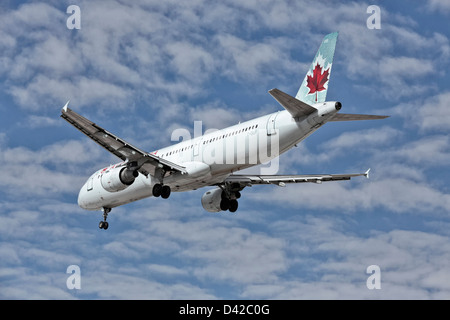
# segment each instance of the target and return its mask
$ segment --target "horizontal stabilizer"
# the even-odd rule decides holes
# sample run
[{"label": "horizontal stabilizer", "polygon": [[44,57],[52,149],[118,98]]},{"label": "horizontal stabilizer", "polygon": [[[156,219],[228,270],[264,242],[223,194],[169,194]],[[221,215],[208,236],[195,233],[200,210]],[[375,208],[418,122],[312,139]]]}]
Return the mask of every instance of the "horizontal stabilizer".
[{"label": "horizontal stabilizer", "polygon": [[318,110],[317,109],[279,90],[280,89],[273,89],[268,91],[294,118],[306,116]]},{"label": "horizontal stabilizer", "polygon": [[375,120],[388,118],[390,116],[375,115],[355,114],[350,114],[336,113],[329,121],[349,121],[368,120]]}]

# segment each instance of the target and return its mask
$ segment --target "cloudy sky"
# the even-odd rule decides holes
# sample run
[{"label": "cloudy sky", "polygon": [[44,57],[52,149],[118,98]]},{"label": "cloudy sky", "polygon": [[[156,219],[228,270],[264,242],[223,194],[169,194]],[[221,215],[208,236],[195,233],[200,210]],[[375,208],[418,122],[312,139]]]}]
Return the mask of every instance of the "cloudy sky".
[{"label": "cloudy sky", "polygon": [[[247,299],[450,299],[450,173],[450,79],[449,4],[447,0],[350,2],[332,1],[119,1],[1,1],[0,5],[0,260],[0,299]],[[150,151],[169,145],[171,134],[177,127],[193,131],[194,121],[203,121],[203,130],[224,127],[281,109],[267,91],[276,87],[294,96],[325,33],[340,31],[327,99],[342,101],[344,113],[391,114],[390,118],[380,121],[329,123],[280,159],[280,174],[363,172],[371,167],[371,178],[334,183],[291,185],[287,187],[257,186],[243,190],[237,213],[207,213],[199,202],[205,189],[180,194],[174,192],[168,200],[150,198],[114,209],[108,217],[110,228],[106,231],[97,229],[102,213],[84,211],[77,206],[77,192],[92,172],[118,160],[58,117],[67,99],[73,109],[140,148]],[[68,5],[78,5],[81,10],[81,30],[66,27]],[[366,285],[369,265],[380,266],[381,289],[369,290]],[[81,289],[69,289],[66,284],[70,264],[81,267]],[[367,8],[374,4],[380,7],[381,29],[369,29]]]}]

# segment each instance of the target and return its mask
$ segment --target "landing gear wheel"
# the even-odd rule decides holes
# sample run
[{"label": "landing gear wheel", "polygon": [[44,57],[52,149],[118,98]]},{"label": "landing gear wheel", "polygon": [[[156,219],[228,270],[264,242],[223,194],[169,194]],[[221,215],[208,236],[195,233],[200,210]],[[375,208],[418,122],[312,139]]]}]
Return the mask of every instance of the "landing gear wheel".
[{"label": "landing gear wheel", "polygon": [[223,198],[220,203],[220,209],[224,211],[228,210],[230,207],[230,200],[227,198]]},{"label": "landing gear wheel", "polygon": [[236,212],[236,211],[238,208],[238,201],[236,200],[230,200],[229,207],[229,211],[232,212]]},{"label": "landing gear wheel", "polygon": [[108,223],[106,220],[109,212],[111,211],[111,208],[103,208],[103,221],[100,221],[99,224],[99,228],[104,230],[108,229],[109,224]]},{"label": "landing gear wheel", "polygon": [[159,184],[155,184],[152,190],[152,193],[154,197],[158,197],[161,196],[163,186],[162,185],[158,183]]},{"label": "landing gear wheel", "polygon": [[170,198],[169,197],[171,193],[171,188],[169,186],[165,185],[163,187],[162,185],[161,192],[161,197],[164,199]]},{"label": "landing gear wheel", "polygon": [[108,222],[104,221],[100,221],[99,226],[100,230],[101,229],[107,230],[109,225]]}]

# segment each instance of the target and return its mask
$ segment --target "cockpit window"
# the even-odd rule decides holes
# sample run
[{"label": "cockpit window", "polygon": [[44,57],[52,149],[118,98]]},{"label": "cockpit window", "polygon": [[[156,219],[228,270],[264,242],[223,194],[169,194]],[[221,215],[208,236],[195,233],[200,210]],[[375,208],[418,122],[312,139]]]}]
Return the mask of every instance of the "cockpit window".
[{"label": "cockpit window", "polygon": [[94,176],[93,176],[88,180],[87,185],[87,191],[91,191],[93,188],[93,186]]}]

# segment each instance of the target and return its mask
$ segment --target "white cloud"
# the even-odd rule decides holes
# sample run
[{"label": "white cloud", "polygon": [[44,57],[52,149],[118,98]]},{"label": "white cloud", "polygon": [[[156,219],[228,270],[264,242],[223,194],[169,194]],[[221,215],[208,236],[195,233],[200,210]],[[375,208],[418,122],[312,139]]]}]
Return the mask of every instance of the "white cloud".
[{"label": "white cloud", "polygon": [[436,135],[423,138],[419,140],[411,142],[401,147],[396,148],[396,150],[392,152],[393,157],[419,166],[424,167],[444,165],[450,162],[450,140],[448,136],[442,136]]},{"label": "white cloud", "polygon": [[211,74],[215,71],[215,65],[214,60],[210,53],[201,47],[187,42],[174,42],[167,44],[167,53],[172,56],[171,63],[175,74],[179,74],[191,81],[198,81],[202,82],[209,78]]},{"label": "white cloud", "polygon": [[420,77],[428,74],[434,71],[433,65],[431,61],[427,60],[421,60],[416,58],[410,57],[383,57],[379,64],[381,80],[388,82],[392,82],[392,78],[401,77],[401,78],[416,77]]},{"label": "white cloud", "polygon": [[101,158],[102,150],[98,145],[89,140],[85,140],[82,142],[75,140],[71,140],[67,141],[57,142],[54,144],[45,146],[39,150],[35,151],[23,147],[7,148],[2,149],[2,161],[9,163],[25,164],[53,164],[66,166],[70,164],[79,164],[93,162],[97,159]]},{"label": "white cloud", "polygon": [[431,35],[425,36],[409,28],[401,26],[389,25],[389,30],[395,38],[397,44],[402,47],[408,52],[412,54],[418,54],[421,56],[426,56],[428,52],[426,51],[432,49],[434,60],[440,60],[440,64],[449,57],[450,49],[449,40],[443,33],[435,32]]},{"label": "white cloud", "polygon": [[66,141],[46,146],[36,151],[23,147],[18,147],[10,148],[5,145],[1,146],[0,160],[4,163],[4,171],[0,182],[0,186],[6,193],[15,198],[21,198],[24,193],[30,195],[43,195],[51,193],[57,194],[62,193],[76,193],[82,185],[87,176],[80,175],[79,168],[73,165],[83,165],[95,163],[102,157],[102,150],[95,144],[90,141],[86,141],[82,143],[77,141]]},{"label": "white cloud", "polygon": [[397,129],[385,126],[379,128],[369,129],[347,132],[342,133],[337,137],[328,141],[321,146],[327,153],[346,152],[346,150],[353,148],[357,148],[361,150],[376,148],[382,146],[392,145],[403,133]]},{"label": "white cloud", "polygon": [[46,116],[30,115],[26,118],[25,124],[24,122],[22,126],[27,127],[33,129],[37,128],[46,127],[52,127],[56,126],[57,127],[63,125],[63,124],[59,118],[55,118]]},{"label": "white cloud", "polygon": [[202,121],[202,133],[205,133],[206,130],[213,129],[220,129],[237,124],[237,123],[243,119],[236,109],[228,109],[222,104],[218,102],[189,109],[191,122],[193,126],[194,121]]},{"label": "white cloud", "polygon": [[[296,270],[294,279],[281,279],[281,281],[247,285],[243,291],[244,298],[283,299],[395,299],[400,296],[404,299],[423,299],[448,297],[450,293],[450,279],[444,274],[445,264],[450,260],[450,248],[448,244],[448,237],[414,230],[393,230],[386,232],[378,231],[367,234],[363,232],[346,232],[350,228],[348,219],[344,221],[335,215],[328,214],[320,217],[308,215],[294,216],[289,219],[278,221],[272,225],[279,233],[290,239],[287,255],[297,258],[292,260],[291,269]],[[379,265],[381,272],[381,290],[369,290],[365,284],[369,276],[366,272],[367,267],[374,264]],[[440,289],[434,291],[431,287]]]},{"label": "white cloud", "polygon": [[446,131],[450,126],[450,108],[448,107],[450,102],[450,92],[444,92],[432,98],[427,100],[422,106],[419,106],[418,115],[415,122],[418,122],[422,130],[431,130]]},{"label": "white cloud", "polygon": [[[336,27],[340,32],[337,55],[343,56],[344,67],[348,75],[354,82],[357,89],[370,93],[374,97],[382,97],[388,100],[397,101],[437,91],[436,82],[425,80],[431,75],[441,75],[442,64],[446,64],[450,53],[450,47],[448,37],[441,33],[435,32],[430,35],[423,35],[418,25],[401,23],[395,13],[381,7],[382,13],[382,29],[377,32],[367,29],[364,20],[367,16],[362,15],[359,21],[353,19],[338,21]],[[358,9],[364,13],[367,7]]]},{"label": "white cloud", "polygon": [[[199,220],[182,223],[174,220],[156,221],[151,222],[149,231],[153,234],[163,235],[169,240],[175,241],[181,244],[182,248],[180,255],[190,261],[197,261],[196,266],[192,272],[197,277],[213,282],[231,281],[239,283],[260,282],[269,279],[276,279],[276,274],[285,270],[286,266],[285,257],[282,251],[283,241],[269,237],[263,234],[252,233],[248,229],[218,226],[212,220],[205,217]],[[203,239],[208,239],[207,243]]]},{"label": "white cloud", "polygon": [[23,4],[16,9],[18,10],[5,10],[2,21],[3,26],[6,27],[5,29],[11,32],[17,37],[22,36],[27,32],[24,31],[28,28],[33,31],[35,31],[32,36],[36,37],[40,35],[39,31],[43,29],[47,29],[60,23],[65,21],[65,12],[57,9],[50,5],[43,3],[29,3],[27,4]]},{"label": "white cloud", "polygon": [[218,72],[234,81],[246,83],[262,82],[267,83],[273,78],[289,79],[289,84],[292,80],[292,77],[295,77],[303,70],[307,71],[304,65],[292,59],[288,53],[293,48],[294,44],[287,38],[282,37],[274,38],[267,38],[257,42],[246,40],[234,35],[228,34],[220,34],[215,37],[221,50],[217,52],[221,68]]},{"label": "white cloud", "polygon": [[151,264],[147,267],[152,273],[156,273],[168,276],[169,277],[175,276],[186,275],[188,274],[187,270],[168,265]]},{"label": "white cloud", "polygon": [[114,272],[93,272],[88,276],[83,278],[83,282],[87,284],[82,288],[82,292],[100,299],[155,299],[166,300],[189,299],[213,299],[218,298],[205,290],[187,283],[165,284],[138,276],[131,276]]},{"label": "white cloud", "polygon": [[450,205],[450,195],[421,181],[417,182],[402,177],[372,179],[377,174],[373,168],[371,172],[372,180],[362,181],[356,185],[352,185],[336,182],[325,183],[318,185],[308,183],[296,185],[289,185],[285,188],[273,187],[272,192],[262,195],[259,191],[247,192],[246,196],[252,199],[252,201],[276,202],[280,205],[287,205],[291,207],[299,207],[311,209],[337,210],[341,212],[355,212],[359,210],[369,210],[386,209],[392,212],[403,213],[442,216]]},{"label": "white cloud", "polygon": [[[70,98],[80,106],[95,105],[104,108],[118,107],[125,108],[136,103],[136,98],[151,97],[153,102],[170,98],[168,109],[182,97],[194,97],[204,89],[205,82],[214,77],[226,77],[235,82],[267,82],[273,77],[292,80],[305,66],[296,59],[291,59],[291,52],[301,46],[309,44],[312,36],[304,27],[311,28],[320,22],[312,18],[319,14],[332,18],[325,21],[325,25],[340,30],[342,44],[339,49],[346,58],[347,69],[353,77],[361,76],[365,79],[376,77],[385,87],[382,93],[397,99],[422,89],[415,82],[402,89],[406,78],[411,79],[411,72],[416,77],[427,75],[435,67],[428,57],[391,57],[386,55],[402,32],[424,42],[424,38],[405,28],[392,27],[396,32],[392,37],[382,38],[375,32],[367,32],[364,22],[365,8],[363,4],[342,4],[335,8],[327,6],[309,6],[302,3],[287,4],[266,2],[210,4],[199,1],[183,5],[172,3],[157,4],[139,3],[132,6],[123,3],[97,1],[83,4],[83,28],[69,33],[65,26],[66,14],[49,5],[24,4],[10,17],[3,20],[4,30],[14,29],[14,35],[28,40],[30,45],[26,48],[19,43],[5,40],[6,52],[1,68],[11,81],[8,85],[8,91],[20,106],[36,110],[58,104]],[[268,27],[274,30],[301,30],[300,40],[278,35],[254,41],[240,33],[245,25],[251,33]],[[436,34],[426,43],[433,44],[439,43],[449,48],[444,35]],[[44,24],[40,34],[30,30],[34,23]],[[300,8],[305,13],[300,21],[294,11]],[[56,17],[47,22],[40,21],[53,12]],[[169,75],[170,70],[181,76],[176,79]],[[336,11],[342,16],[342,20],[335,20]],[[429,45],[421,45],[420,49],[429,51]],[[417,63],[415,68],[408,68],[413,63]],[[231,11],[235,14],[217,14]],[[19,24],[24,20],[34,22]],[[206,31],[216,31],[212,36]],[[183,30],[182,37],[178,30]]]},{"label": "white cloud", "polygon": [[429,9],[432,11],[448,13],[450,12],[450,5],[448,1],[442,0],[428,0],[427,5],[428,9]]},{"label": "white cloud", "polygon": [[423,132],[444,132],[448,130],[450,122],[450,112],[448,106],[450,102],[450,92],[445,91],[430,97],[420,99],[416,101],[400,104],[390,110],[393,113],[398,115],[407,120],[406,126],[414,126],[419,128]]},{"label": "white cloud", "polygon": [[126,102],[132,96],[133,92],[117,85],[95,79],[90,79],[86,77],[75,77],[72,81],[64,80],[60,80],[42,75],[38,75],[30,82],[25,86],[11,86],[10,93],[15,99],[17,103],[28,109],[35,110],[60,108],[67,100],[71,100],[71,104],[80,107],[93,103],[96,108],[102,106],[116,109],[125,105],[129,106]]},{"label": "white cloud", "polygon": [[49,37],[40,43],[39,46],[32,47],[28,49],[24,49],[19,57],[16,57],[16,63],[12,67],[9,76],[11,80],[18,78],[20,82],[24,77],[24,73],[29,72],[31,73],[27,80],[34,75],[33,73],[43,73],[53,78],[54,77],[58,78],[63,76],[67,77],[84,71],[82,63],[76,51],[71,50],[70,44],[49,33]]}]

